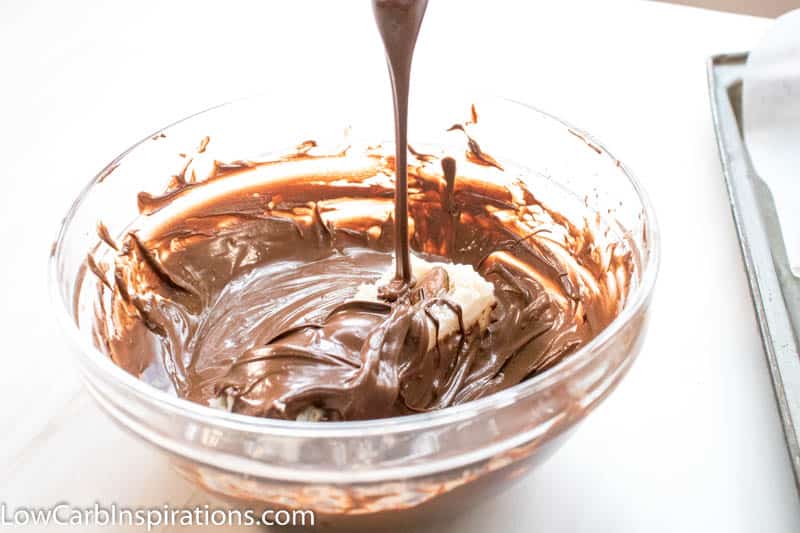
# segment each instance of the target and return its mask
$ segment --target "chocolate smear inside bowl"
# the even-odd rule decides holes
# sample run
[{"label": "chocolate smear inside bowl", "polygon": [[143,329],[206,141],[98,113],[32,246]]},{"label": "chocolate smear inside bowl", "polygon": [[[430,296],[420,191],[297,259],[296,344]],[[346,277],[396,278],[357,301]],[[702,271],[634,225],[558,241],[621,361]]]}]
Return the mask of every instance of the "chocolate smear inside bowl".
[{"label": "chocolate smear inside bowl", "polygon": [[408,236],[411,249],[411,281],[404,285],[394,277],[393,200],[395,157],[382,145],[328,151],[308,140],[286,154],[269,158],[221,162],[212,158],[213,139],[203,139],[196,153],[162,191],[139,193],[140,216],[123,232],[112,237],[103,224],[97,226],[102,243],[89,257],[83,289],[94,284],[92,311],[95,343],[119,366],[159,388],[198,403],[256,417],[314,421],[362,420],[399,416],[442,409],[491,395],[552,367],[590,341],[618,315],[636,281],[636,262],[623,236],[577,198],[568,198],[570,215],[541,202],[512,162],[494,158],[470,133],[478,121],[475,108],[469,120],[450,129],[463,141],[463,150],[447,153],[433,146],[408,149]]}]

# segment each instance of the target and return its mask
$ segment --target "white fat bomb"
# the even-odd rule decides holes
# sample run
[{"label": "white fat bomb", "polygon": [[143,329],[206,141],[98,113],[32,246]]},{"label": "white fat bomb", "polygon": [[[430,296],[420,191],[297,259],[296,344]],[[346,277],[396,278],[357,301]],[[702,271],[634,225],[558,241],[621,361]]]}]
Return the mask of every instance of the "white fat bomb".
[{"label": "white fat bomb", "polygon": [[[449,277],[449,290],[441,297],[460,306],[465,329],[470,330],[476,323],[481,330],[488,326],[491,311],[495,305],[494,286],[483,278],[471,265],[427,261],[412,254],[411,261],[413,277],[418,280],[435,267],[442,267]],[[443,304],[435,304],[430,307],[430,312],[439,322],[438,340],[442,340],[459,330],[458,318],[451,308]],[[353,298],[359,300],[378,300],[378,288],[390,282],[395,273],[387,272],[376,283],[360,285]],[[432,333],[429,350],[435,346],[436,340]],[[433,334],[434,325],[430,325]]]}]

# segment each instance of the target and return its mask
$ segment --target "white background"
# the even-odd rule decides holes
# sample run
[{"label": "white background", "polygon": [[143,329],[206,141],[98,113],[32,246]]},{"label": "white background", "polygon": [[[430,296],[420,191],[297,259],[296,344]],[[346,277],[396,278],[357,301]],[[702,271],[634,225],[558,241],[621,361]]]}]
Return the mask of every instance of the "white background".
[{"label": "white background", "polygon": [[[787,532],[800,530],[800,511],[724,189],[711,123],[704,65],[709,54],[748,49],[768,26],[765,20],[647,2],[521,2],[432,0],[420,40],[414,76],[458,75],[560,115],[598,136],[637,173],[653,198],[663,232],[663,261],[648,338],[639,360],[616,392],[582,426],[559,453],[509,493],[455,519],[448,531],[662,531]],[[49,505],[65,500],[86,506],[97,500],[131,506],[206,503],[205,496],[175,476],[158,453],[110,424],[83,392],[45,299],[46,261],[59,220],[82,185],[118,152],[158,127],[207,106],[275,85],[345,83],[359,91],[359,78],[370,69],[385,69],[367,2],[173,1],[106,2],[82,0],[36,1],[0,2],[0,322],[2,369],[0,373],[0,500],[12,505]]]}]

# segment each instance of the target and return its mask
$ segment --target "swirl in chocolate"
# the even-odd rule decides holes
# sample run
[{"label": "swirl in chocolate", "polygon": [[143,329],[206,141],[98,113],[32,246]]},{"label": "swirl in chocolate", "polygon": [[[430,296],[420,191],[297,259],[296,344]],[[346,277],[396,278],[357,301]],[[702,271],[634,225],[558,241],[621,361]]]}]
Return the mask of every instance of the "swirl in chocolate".
[{"label": "swirl in chocolate", "polygon": [[541,204],[522,182],[509,178],[508,164],[486,164],[485,157],[475,159],[473,141],[461,157],[412,151],[408,171],[408,234],[413,254],[411,283],[393,284],[393,199],[395,159],[378,148],[319,154],[316,146],[303,143],[296,153],[273,160],[215,164],[205,179],[189,164],[162,195],[140,195],[141,217],[116,241],[101,225],[102,246],[89,262],[100,296],[95,302],[97,342],[119,366],[156,386],[193,401],[255,416],[312,420],[350,420],[380,418],[444,408],[492,394],[554,365],[591,339],[613,319],[624,304],[635,268],[623,240],[596,238],[604,233],[591,216],[577,223]]}]

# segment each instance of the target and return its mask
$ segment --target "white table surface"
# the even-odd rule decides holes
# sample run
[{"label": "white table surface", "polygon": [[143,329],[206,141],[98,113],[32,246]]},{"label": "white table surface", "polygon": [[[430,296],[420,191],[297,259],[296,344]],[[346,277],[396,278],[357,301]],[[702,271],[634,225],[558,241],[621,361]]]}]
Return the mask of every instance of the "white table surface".
[{"label": "white table surface", "polygon": [[[463,2],[436,0],[430,6],[415,64],[415,76],[463,73],[470,61],[483,67],[474,81],[562,116],[597,135],[636,171],[653,198],[663,232],[663,261],[647,340],[639,360],[616,392],[578,430],[557,455],[504,496],[454,520],[448,531],[518,531],[701,532],[800,531],[800,510],[726,197],[711,124],[704,61],[713,53],[749,49],[768,25],[766,20],[648,2]],[[0,4],[0,278],[3,282],[0,310],[3,367],[0,373],[0,500],[10,506],[47,506],[63,501],[86,506],[96,501],[131,506],[206,503],[206,497],[170,472],[162,455],[115,427],[87,397],[49,312],[45,287],[46,259],[58,222],[81,186],[114,155],[155,128],[197,110],[272,85],[339,79],[356,87],[363,70],[384,67],[366,2],[170,1],[108,2],[81,0],[43,2],[34,0]],[[321,67],[311,74],[298,67],[308,55]],[[443,54],[456,57],[441,65]]]}]

